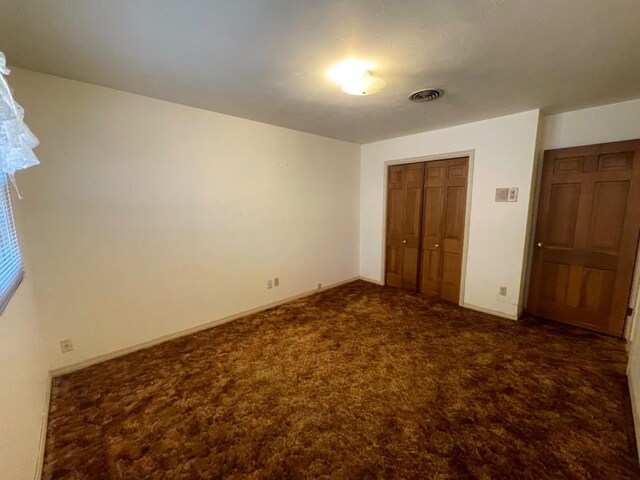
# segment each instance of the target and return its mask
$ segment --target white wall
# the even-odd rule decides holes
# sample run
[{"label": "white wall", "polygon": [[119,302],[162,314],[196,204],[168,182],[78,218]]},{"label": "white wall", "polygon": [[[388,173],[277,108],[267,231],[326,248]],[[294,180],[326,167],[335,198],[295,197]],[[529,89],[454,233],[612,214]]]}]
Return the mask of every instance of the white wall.
[{"label": "white wall", "polygon": [[18,288],[6,309],[0,317],[0,477],[15,480],[33,480],[40,457],[40,440],[45,408],[45,395],[48,383],[48,365],[42,344],[41,329],[33,300],[32,283],[28,277]]},{"label": "white wall", "polygon": [[[28,124],[42,142],[36,151],[42,164],[18,179],[23,199],[20,206],[25,219],[22,240],[31,257],[34,292],[46,329],[46,350],[54,369],[129,347],[314,289],[318,283],[327,285],[358,276],[359,146],[334,140],[60,78],[14,69],[11,78],[17,100],[26,108]],[[58,339],[72,338],[75,351],[64,355],[59,352]],[[267,291],[266,279],[280,277],[280,286]]]},{"label": "white wall", "polygon": [[[464,286],[464,303],[514,318],[519,314],[527,238],[527,224],[532,203],[530,197],[536,157],[535,153],[540,113],[536,110],[499,118],[363,145],[361,155],[360,242],[360,275],[377,281],[383,281],[385,194],[385,162],[474,150],[474,162],[470,188],[471,202],[466,275]],[[494,201],[496,187],[519,187],[519,200],[515,203],[498,203]],[[507,286],[507,297],[499,296],[499,286]]]},{"label": "white wall", "polygon": [[545,120],[543,145],[545,150],[575,146],[627,140],[640,138],[640,99],[548,116]]}]

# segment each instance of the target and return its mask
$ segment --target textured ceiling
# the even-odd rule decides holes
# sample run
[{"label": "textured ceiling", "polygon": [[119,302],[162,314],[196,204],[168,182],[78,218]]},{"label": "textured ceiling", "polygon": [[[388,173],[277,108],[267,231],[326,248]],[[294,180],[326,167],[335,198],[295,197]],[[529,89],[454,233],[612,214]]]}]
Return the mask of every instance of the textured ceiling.
[{"label": "textured ceiling", "polygon": [[[537,108],[552,113],[640,97],[640,0],[350,0],[232,0],[128,0],[86,1],[0,0],[0,50],[5,52],[11,65],[345,140],[361,143]],[[353,55],[379,64],[375,73],[385,79],[388,87],[379,94],[363,97],[347,96],[325,79],[325,71],[335,62]],[[444,87],[446,95],[435,103],[411,104],[406,99],[409,92],[424,87]]]}]

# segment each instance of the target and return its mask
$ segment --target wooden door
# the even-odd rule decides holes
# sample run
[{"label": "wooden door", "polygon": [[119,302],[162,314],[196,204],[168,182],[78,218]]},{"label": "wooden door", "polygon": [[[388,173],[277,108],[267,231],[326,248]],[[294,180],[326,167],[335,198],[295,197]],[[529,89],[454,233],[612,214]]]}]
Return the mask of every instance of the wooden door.
[{"label": "wooden door", "polygon": [[387,209],[386,260],[386,285],[413,290],[417,290],[420,243],[424,163],[418,163],[389,167],[388,176]]},{"label": "wooden door", "polygon": [[449,301],[459,303],[465,222],[468,167],[468,157],[448,160],[427,162],[425,168],[423,211],[423,226],[420,291],[424,294],[438,296]]},{"label": "wooden door", "polygon": [[528,306],[528,310],[536,315],[622,337],[640,229],[640,140],[545,151],[544,158]]},{"label": "wooden door", "polygon": [[421,275],[420,290],[422,294],[440,296],[442,276],[441,261],[442,226],[443,222],[445,190],[446,166],[446,161],[432,161],[426,163],[425,170],[423,217],[423,228],[421,264]]},{"label": "wooden door", "polygon": [[445,192],[445,202],[443,220],[443,236],[441,245],[442,251],[442,277],[441,298],[455,303],[459,302],[461,279],[462,261],[465,221],[467,185],[468,167],[468,158],[447,160]]}]

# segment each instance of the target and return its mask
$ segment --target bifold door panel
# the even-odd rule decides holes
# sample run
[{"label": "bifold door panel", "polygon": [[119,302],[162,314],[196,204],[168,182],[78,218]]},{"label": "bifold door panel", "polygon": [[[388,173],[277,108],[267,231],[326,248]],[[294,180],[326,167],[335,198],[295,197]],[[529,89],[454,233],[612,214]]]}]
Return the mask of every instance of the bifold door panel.
[{"label": "bifold door panel", "polygon": [[464,158],[451,160],[428,162],[425,167],[425,183],[422,248],[421,293],[429,295],[436,295],[453,302],[459,302],[465,221],[468,160]]},{"label": "bifold door panel", "polygon": [[419,249],[421,222],[424,167],[422,163],[389,167],[387,202],[388,204],[386,246],[387,253],[386,260],[386,284],[392,286],[408,289],[417,289],[418,281]]}]

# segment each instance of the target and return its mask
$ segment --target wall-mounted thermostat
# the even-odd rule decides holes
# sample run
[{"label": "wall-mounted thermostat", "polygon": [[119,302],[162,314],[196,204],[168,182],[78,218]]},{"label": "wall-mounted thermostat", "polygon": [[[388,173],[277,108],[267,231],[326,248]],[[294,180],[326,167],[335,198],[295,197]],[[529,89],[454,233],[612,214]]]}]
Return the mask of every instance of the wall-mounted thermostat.
[{"label": "wall-mounted thermostat", "polygon": [[496,188],[495,201],[498,202],[517,202],[518,194],[518,187],[511,187],[509,188]]}]

